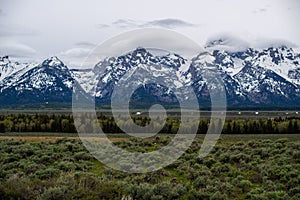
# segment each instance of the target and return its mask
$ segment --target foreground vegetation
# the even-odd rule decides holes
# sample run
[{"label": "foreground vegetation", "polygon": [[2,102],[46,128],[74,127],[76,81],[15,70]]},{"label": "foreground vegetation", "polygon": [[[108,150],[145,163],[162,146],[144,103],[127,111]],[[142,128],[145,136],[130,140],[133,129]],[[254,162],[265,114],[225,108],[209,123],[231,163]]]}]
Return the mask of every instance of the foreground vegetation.
[{"label": "foreground vegetation", "polygon": [[[8,139],[0,140],[0,199],[139,199],[276,199],[300,199],[300,139],[296,140],[294,136],[285,138],[257,139],[252,135],[246,140],[237,140],[221,139],[214,148],[210,155],[202,159],[197,158],[202,141],[201,137],[196,139],[192,145],[180,159],[163,169],[154,172],[142,174],[132,174],[115,171],[104,166],[90,155],[78,139],[60,139],[53,142],[34,142]],[[142,140],[133,139],[114,141],[117,146],[133,151],[152,151],[161,147],[167,143],[173,138],[165,135]]]}]

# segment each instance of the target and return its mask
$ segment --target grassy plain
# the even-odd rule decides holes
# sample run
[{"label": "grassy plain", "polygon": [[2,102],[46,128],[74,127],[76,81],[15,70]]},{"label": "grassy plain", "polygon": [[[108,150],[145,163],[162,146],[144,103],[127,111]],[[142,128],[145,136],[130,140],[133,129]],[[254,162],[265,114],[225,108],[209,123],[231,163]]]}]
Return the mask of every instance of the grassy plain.
[{"label": "grassy plain", "polygon": [[[0,134],[0,199],[125,199],[129,200],[138,199],[266,199],[300,199],[300,133],[290,134],[222,134],[214,148],[209,155],[200,160],[198,156],[205,134],[197,134],[195,140],[188,150],[178,160],[166,167],[157,171],[143,174],[135,174],[122,172],[108,168],[90,154],[82,144],[80,139],[76,133],[48,132],[5,132]],[[113,143],[127,150],[141,152],[154,151],[164,146],[172,140],[174,134],[160,134],[151,138],[143,139],[135,139],[125,134],[114,133],[106,135]],[[255,112],[249,111],[232,111],[227,114],[227,119],[267,119],[275,117],[282,117],[299,118],[298,114],[294,111]],[[97,138],[95,134],[88,136],[96,142],[102,142],[104,138]],[[210,117],[210,112],[202,113],[202,117]],[[71,114],[63,110],[61,114]],[[13,113],[2,113],[3,116]],[[25,114],[37,114],[29,112]]]}]

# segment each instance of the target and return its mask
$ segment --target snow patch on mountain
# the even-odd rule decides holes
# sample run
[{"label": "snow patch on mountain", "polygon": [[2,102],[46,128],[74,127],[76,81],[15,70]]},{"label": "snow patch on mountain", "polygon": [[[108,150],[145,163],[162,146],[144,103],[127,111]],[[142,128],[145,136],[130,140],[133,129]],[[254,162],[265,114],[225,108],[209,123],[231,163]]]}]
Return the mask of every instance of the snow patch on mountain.
[{"label": "snow patch on mountain", "polygon": [[76,80],[86,93],[91,93],[92,90],[93,92],[97,83],[96,76],[93,70],[94,69],[71,69],[70,72],[71,70],[72,77]]}]

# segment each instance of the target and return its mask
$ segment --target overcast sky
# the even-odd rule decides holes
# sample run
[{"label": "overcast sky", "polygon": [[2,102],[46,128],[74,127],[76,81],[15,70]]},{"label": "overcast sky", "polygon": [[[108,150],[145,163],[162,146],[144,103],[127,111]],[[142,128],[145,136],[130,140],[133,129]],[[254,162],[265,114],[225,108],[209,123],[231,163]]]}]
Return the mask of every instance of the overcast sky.
[{"label": "overcast sky", "polygon": [[297,21],[300,17],[299,8],[300,4],[298,0],[251,0],[247,1],[235,0],[212,0],[202,1],[196,0],[192,1],[172,0],[153,0],[149,1],[137,0],[128,0],[124,1],[116,0],[103,1],[97,0],[13,0],[0,0],[0,55],[8,55],[23,60],[35,60],[39,61],[48,57],[55,55],[72,67],[79,65],[86,55],[98,44],[122,32],[145,27],[153,27],[171,29],[187,36],[204,46],[208,39],[226,35],[253,46],[260,44],[267,44],[273,41],[282,41],[300,46],[300,29]]}]

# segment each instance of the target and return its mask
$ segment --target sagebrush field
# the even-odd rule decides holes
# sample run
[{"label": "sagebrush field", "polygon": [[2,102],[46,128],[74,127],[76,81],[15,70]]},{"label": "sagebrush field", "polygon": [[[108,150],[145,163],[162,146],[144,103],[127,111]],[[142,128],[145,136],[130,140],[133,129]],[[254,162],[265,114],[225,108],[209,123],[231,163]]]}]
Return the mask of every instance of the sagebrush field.
[{"label": "sagebrush field", "polygon": [[[4,139],[0,140],[0,199],[267,199],[300,199],[300,138],[296,135],[289,135],[223,135],[209,156],[202,159],[198,159],[198,152],[202,143],[203,135],[199,135],[187,152],[174,163],[165,168],[152,173],[138,174],[124,173],[107,168],[94,158],[85,148],[79,139],[69,139],[65,138],[52,141],[47,141]],[[112,140],[118,145],[129,150],[140,151],[151,151],[163,146],[171,140],[171,136],[164,135],[142,140],[132,139]]]}]

